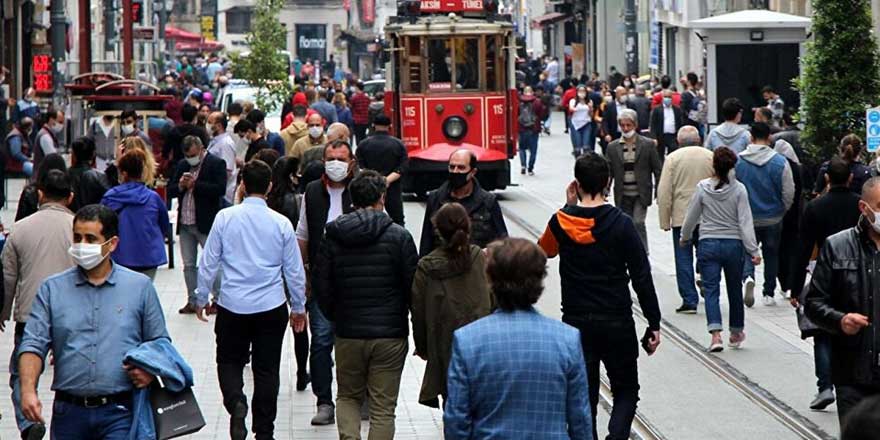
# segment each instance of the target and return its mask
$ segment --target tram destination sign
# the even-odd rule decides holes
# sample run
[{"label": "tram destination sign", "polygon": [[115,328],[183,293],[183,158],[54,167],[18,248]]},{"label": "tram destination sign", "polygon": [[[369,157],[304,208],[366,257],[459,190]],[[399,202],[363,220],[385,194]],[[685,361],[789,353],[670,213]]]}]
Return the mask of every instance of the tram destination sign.
[{"label": "tram destination sign", "polygon": [[421,0],[420,8],[422,12],[484,12],[484,0]]}]

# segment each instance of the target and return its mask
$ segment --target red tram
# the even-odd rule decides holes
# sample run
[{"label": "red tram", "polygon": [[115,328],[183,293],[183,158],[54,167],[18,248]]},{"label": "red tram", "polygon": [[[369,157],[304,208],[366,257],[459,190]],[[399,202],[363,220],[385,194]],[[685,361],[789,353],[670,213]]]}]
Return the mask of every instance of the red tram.
[{"label": "red tram", "polygon": [[478,161],[478,180],[486,190],[502,189],[510,184],[510,160],[516,149],[518,96],[516,92],[514,68],[516,53],[514,29],[510,16],[497,15],[497,3],[493,0],[409,0],[400,2],[401,8],[397,17],[390,18],[385,30],[390,54],[386,72],[386,111],[394,122],[393,132],[406,144],[409,155],[409,168],[403,179],[403,191],[421,195],[439,186],[446,178],[448,157],[457,149],[466,148],[474,152]]}]

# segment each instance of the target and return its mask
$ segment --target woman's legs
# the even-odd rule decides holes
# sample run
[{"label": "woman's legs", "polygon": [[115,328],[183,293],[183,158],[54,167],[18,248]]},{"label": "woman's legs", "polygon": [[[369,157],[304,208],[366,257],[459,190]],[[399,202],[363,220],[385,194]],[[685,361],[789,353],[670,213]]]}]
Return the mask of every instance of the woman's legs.
[{"label": "woman's legs", "polygon": [[722,319],[719,301],[722,264],[723,262],[719,261],[718,254],[722,247],[721,240],[713,239],[705,239],[700,241],[697,252],[698,258],[698,264],[700,268],[702,276],[702,280],[705,293],[705,306],[708,330],[710,333],[722,331]]},{"label": "woman's legs", "polygon": [[743,259],[747,258],[741,241],[739,240],[726,240],[724,248],[726,254],[724,260],[724,274],[726,282],[729,305],[729,326],[731,334],[741,333],[744,328],[744,305],[742,293],[742,283],[741,283],[743,267]]}]

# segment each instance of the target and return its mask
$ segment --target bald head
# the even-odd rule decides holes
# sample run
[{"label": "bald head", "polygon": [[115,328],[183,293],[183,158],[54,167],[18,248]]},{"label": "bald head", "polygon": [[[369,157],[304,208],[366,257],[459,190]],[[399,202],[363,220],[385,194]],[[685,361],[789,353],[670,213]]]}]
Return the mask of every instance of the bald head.
[{"label": "bald head", "polygon": [[477,157],[471,150],[465,149],[459,149],[451,154],[449,160],[449,169],[451,173],[454,170],[456,172],[469,172],[477,166]]},{"label": "bald head", "polygon": [[687,125],[680,128],[677,135],[677,140],[680,147],[695,146],[701,146],[702,144],[700,136],[698,131],[696,127],[691,126]]},{"label": "bald head", "polygon": [[327,130],[327,139],[328,143],[334,142],[339,140],[347,142],[349,141],[351,135],[349,130],[347,126],[343,123],[336,122],[330,125]]},{"label": "bald head", "polygon": [[311,125],[315,124],[319,124],[323,125],[323,119],[321,115],[317,113],[314,113],[308,116],[307,116],[306,120],[307,124]]}]

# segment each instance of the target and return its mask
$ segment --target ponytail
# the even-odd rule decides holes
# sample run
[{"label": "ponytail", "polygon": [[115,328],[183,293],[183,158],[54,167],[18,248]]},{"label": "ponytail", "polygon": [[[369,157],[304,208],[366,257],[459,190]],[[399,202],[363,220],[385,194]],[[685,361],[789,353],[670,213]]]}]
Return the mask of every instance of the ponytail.
[{"label": "ponytail", "polygon": [[432,219],[435,228],[444,241],[443,248],[449,257],[451,268],[455,271],[462,271],[467,268],[470,263],[470,219],[468,214],[464,207],[457,203],[447,203],[440,208]]},{"label": "ponytail", "polygon": [[716,190],[720,189],[725,185],[730,185],[729,174],[734,167],[737,160],[737,156],[733,151],[726,147],[719,147],[714,151],[713,158],[713,167],[715,175],[719,182],[715,187]]}]

